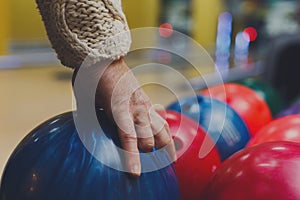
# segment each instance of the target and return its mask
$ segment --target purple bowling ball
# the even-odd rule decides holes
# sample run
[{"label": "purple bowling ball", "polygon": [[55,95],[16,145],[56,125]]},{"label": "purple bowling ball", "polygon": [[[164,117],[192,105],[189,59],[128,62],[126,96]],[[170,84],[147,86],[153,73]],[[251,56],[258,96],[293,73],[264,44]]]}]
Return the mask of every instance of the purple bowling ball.
[{"label": "purple bowling ball", "polygon": [[279,113],[276,117],[276,118],[280,118],[286,116],[296,114],[300,114],[300,101],[297,101],[297,102],[293,104],[286,109],[285,109]]}]

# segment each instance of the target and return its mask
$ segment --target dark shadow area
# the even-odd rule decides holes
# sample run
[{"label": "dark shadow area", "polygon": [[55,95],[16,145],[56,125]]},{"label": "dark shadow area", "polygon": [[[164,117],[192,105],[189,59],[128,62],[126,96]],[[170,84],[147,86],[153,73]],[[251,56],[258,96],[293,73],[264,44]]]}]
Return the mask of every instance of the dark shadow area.
[{"label": "dark shadow area", "polygon": [[270,49],[266,61],[266,68],[263,77],[274,87],[278,90],[283,97],[289,102],[293,100],[300,95],[300,35],[286,35],[288,36],[283,36],[275,40]]}]

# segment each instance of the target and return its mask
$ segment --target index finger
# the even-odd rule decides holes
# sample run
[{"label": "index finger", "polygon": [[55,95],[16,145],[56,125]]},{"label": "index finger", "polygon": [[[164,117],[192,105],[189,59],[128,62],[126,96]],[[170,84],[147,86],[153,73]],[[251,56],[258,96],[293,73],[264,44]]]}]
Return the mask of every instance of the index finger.
[{"label": "index finger", "polygon": [[128,116],[121,118],[117,122],[118,125],[118,122],[125,125],[126,129],[122,128],[125,126],[122,126],[118,127],[118,132],[121,144],[125,152],[125,160],[126,166],[132,176],[136,177],[140,176],[141,172],[141,167],[139,154],[138,147],[138,142],[136,133],[132,119]]}]

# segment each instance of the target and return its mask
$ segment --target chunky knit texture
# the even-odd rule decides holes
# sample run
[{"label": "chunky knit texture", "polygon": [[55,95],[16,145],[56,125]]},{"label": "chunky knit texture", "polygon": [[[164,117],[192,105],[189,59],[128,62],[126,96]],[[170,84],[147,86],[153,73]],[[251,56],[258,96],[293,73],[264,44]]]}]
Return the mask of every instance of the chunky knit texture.
[{"label": "chunky knit texture", "polygon": [[130,48],[131,40],[130,34],[126,19],[121,6],[121,0],[36,0],[36,1],[46,29],[48,37],[60,60],[63,65],[73,68],[78,68],[87,56],[95,62],[101,61],[107,59],[112,59],[114,60],[126,55]]}]

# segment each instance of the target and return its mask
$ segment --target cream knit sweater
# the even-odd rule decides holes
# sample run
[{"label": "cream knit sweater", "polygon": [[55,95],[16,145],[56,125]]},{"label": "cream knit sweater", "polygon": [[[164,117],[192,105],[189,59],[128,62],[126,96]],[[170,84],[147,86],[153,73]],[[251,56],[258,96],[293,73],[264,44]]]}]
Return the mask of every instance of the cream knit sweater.
[{"label": "cream knit sweater", "polygon": [[73,68],[78,68],[82,63],[84,59],[88,56],[95,61],[100,61],[106,59],[118,59],[126,54],[129,50],[131,42],[130,34],[126,19],[121,6],[121,0],[36,0],[42,18],[50,41],[60,60],[63,65]]}]

